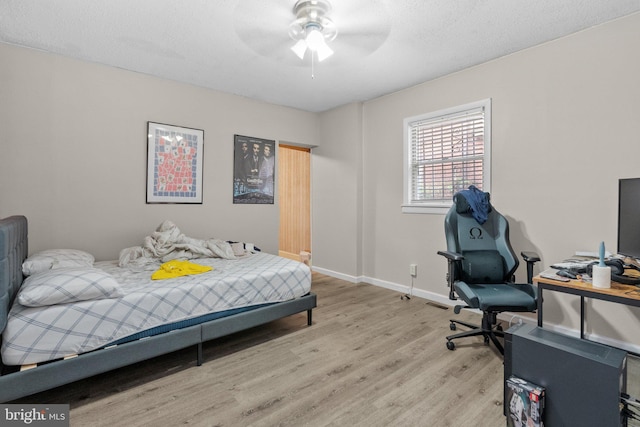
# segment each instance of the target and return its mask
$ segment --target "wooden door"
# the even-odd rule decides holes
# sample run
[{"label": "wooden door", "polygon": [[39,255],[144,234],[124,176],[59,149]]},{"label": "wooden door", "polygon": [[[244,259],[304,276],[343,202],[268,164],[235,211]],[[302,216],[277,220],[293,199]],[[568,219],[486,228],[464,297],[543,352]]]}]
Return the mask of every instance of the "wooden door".
[{"label": "wooden door", "polygon": [[278,166],[278,188],[280,211],[279,254],[283,257],[300,260],[300,252],[304,251],[311,252],[310,198],[310,149],[285,145],[279,145]]}]

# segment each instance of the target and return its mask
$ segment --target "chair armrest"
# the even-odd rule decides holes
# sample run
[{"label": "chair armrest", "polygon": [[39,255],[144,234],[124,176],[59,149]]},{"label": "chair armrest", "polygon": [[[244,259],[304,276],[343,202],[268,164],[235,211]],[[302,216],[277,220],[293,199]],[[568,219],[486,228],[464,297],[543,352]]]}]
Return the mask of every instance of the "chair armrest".
[{"label": "chair armrest", "polygon": [[453,252],[449,251],[437,251],[438,255],[444,256],[446,258],[450,261],[460,261],[465,258],[464,257],[464,256],[458,253]]},{"label": "chair armrest", "polygon": [[453,252],[449,251],[437,251],[438,254],[447,258],[448,266],[448,270],[446,278],[449,289],[449,299],[454,301],[458,299],[455,294],[455,290],[453,284],[455,280],[455,267],[456,263],[464,259],[464,256],[458,253]]},{"label": "chair armrest", "polygon": [[521,255],[526,262],[533,262],[533,263],[537,262],[541,260],[539,256],[536,252],[524,251],[520,253],[522,254]]},{"label": "chair armrest", "polygon": [[535,263],[541,260],[539,256],[536,252],[524,251],[520,253],[527,264],[527,281],[530,285],[532,283],[533,275],[533,267]]}]

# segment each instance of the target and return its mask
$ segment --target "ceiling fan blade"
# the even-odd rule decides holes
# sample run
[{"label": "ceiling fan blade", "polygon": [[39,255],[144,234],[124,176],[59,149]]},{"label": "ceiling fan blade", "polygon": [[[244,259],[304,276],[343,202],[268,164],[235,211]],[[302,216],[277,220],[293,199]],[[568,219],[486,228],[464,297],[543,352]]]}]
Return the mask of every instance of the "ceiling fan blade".
[{"label": "ceiling fan blade", "polygon": [[334,6],[330,16],[338,28],[339,33],[347,31],[362,33],[367,33],[388,32],[390,28],[390,17],[388,9],[383,0],[351,0],[347,1],[334,2]]},{"label": "ceiling fan blade", "polygon": [[[305,66],[307,62],[299,60],[300,53],[292,53],[292,49],[297,43],[289,35],[289,27],[296,18],[293,11],[295,1],[287,2],[276,0],[240,0],[234,12],[234,24],[237,35],[248,47],[261,56],[292,65]],[[337,29],[337,37],[327,43],[328,48],[335,52],[330,58],[324,55],[327,65],[334,58],[358,59],[371,53],[381,46],[390,33],[390,20],[384,0],[358,0],[340,1],[334,0],[332,4],[333,8],[328,16],[333,20]],[[300,49],[303,59],[305,52]]]}]

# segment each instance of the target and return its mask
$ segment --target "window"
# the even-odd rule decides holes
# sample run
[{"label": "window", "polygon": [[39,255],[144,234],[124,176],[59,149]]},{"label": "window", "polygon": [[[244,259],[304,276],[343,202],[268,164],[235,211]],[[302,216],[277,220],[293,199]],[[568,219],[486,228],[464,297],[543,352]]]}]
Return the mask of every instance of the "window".
[{"label": "window", "polygon": [[481,101],[405,119],[404,124],[405,139],[404,154],[404,198],[402,211],[406,213],[444,213],[452,204],[452,198],[455,193],[472,185],[486,192],[490,191],[490,120],[491,99]]}]

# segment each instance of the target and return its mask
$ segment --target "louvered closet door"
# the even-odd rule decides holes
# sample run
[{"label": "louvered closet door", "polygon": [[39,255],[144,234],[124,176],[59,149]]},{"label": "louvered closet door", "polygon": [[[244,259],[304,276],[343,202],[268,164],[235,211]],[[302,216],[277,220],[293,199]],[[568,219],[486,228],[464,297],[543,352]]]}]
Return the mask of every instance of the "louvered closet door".
[{"label": "louvered closet door", "polygon": [[301,251],[311,251],[310,204],[310,149],[284,145],[279,145],[278,166],[278,182],[280,213],[279,254],[284,257],[299,260]]}]

